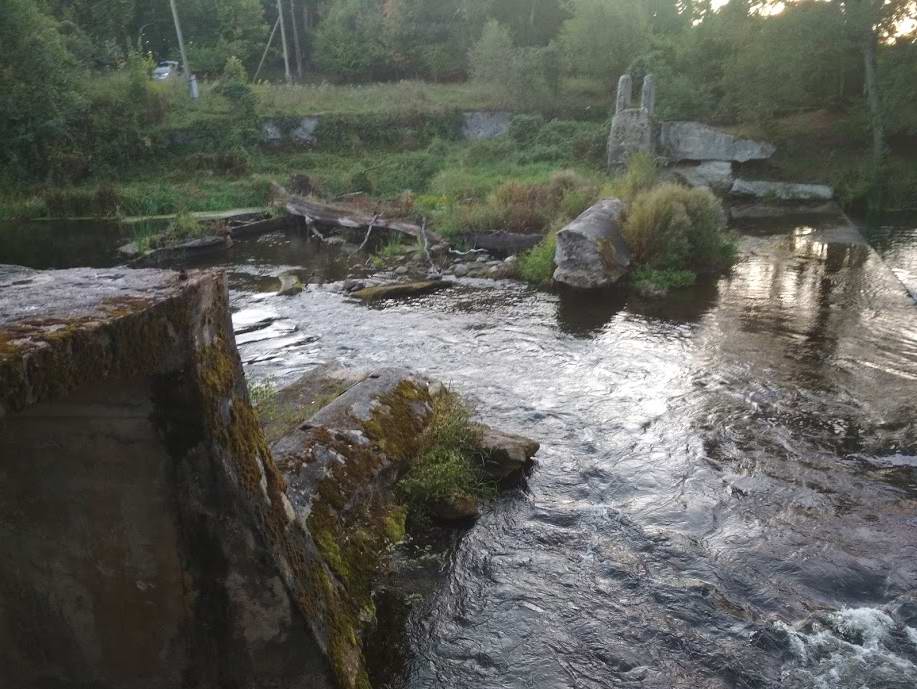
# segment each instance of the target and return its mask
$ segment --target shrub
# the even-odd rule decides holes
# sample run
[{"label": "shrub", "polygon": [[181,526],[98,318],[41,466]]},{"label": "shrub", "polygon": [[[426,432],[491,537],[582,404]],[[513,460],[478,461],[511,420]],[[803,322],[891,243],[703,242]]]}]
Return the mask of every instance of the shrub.
[{"label": "shrub", "polygon": [[524,281],[537,285],[547,284],[551,281],[554,270],[554,259],[556,247],[556,237],[555,233],[550,233],[536,246],[519,256],[516,271],[517,276]]},{"label": "shrub", "polygon": [[242,151],[225,153],[199,153],[189,156],[185,162],[188,170],[205,171],[218,175],[237,177],[248,174],[250,170],[249,160]]},{"label": "shrub", "polygon": [[712,193],[704,189],[691,189],[675,184],[664,184],[636,196],[623,227],[623,236],[631,250],[635,264],[656,270],[679,271],[692,271],[698,273],[714,273],[730,267],[735,259],[735,244],[725,231],[725,216],[721,203]]}]

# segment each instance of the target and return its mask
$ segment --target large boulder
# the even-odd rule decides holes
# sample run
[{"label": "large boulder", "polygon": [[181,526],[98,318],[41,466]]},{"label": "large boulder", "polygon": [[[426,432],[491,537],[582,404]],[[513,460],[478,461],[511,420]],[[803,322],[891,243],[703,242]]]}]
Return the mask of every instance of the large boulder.
[{"label": "large boulder", "polygon": [[730,195],[748,197],[759,199],[768,199],[780,201],[831,201],[834,197],[833,189],[827,185],[782,182],[759,180],[747,180],[739,178],[735,180],[730,190]]},{"label": "large boulder", "polygon": [[602,200],[590,207],[557,234],[555,257],[556,269],[553,276],[555,281],[575,288],[590,289],[603,287],[614,283],[625,275],[630,265],[630,253],[621,233],[622,217],[626,207],[623,201],[614,198]]},{"label": "large boulder", "polygon": [[700,122],[662,122],[659,134],[660,153],[671,160],[676,161],[690,160],[697,161],[713,160],[741,162],[768,159],[773,155],[776,149],[772,144],[738,137],[701,123]]}]

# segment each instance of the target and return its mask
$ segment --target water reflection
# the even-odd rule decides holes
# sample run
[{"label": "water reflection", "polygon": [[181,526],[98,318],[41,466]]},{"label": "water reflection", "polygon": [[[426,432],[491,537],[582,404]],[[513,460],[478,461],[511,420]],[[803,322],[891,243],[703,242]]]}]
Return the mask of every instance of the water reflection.
[{"label": "water reflection", "polygon": [[124,261],[117,251],[118,245],[130,240],[131,231],[114,222],[86,221],[48,222],[16,222],[0,223],[0,263],[22,265],[38,269],[79,267],[84,266],[111,267]]}]

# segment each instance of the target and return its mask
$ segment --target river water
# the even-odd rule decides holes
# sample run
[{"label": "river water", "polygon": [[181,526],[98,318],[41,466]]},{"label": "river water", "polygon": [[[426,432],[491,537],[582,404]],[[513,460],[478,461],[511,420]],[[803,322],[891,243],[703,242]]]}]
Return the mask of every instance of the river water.
[{"label": "river water", "polygon": [[503,495],[446,551],[436,583],[407,619],[407,666],[390,685],[409,688],[671,688],[912,689],[917,682],[917,312],[903,285],[917,272],[917,232],[880,230],[870,237],[885,258],[831,221],[802,219],[740,228],[742,259],[732,274],[660,302],[612,292],[591,296],[543,292],[512,282],[464,280],[454,289],[421,298],[368,307],[313,283],[299,297],[275,298],[271,276],[292,266],[316,283],[341,276],[340,261],[295,238],[237,245],[228,268],[240,351],[250,379],[286,382],[328,359],[355,366],[406,365],[446,382],[474,400],[479,416],[496,427],[535,437],[543,446],[525,483]]}]

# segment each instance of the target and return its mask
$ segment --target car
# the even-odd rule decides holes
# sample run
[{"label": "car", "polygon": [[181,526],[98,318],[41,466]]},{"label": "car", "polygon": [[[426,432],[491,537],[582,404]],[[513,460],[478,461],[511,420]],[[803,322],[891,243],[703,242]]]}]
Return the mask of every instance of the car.
[{"label": "car", "polygon": [[152,79],[159,81],[166,80],[176,77],[179,71],[179,63],[176,61],[160,61],[152,73]]}]

